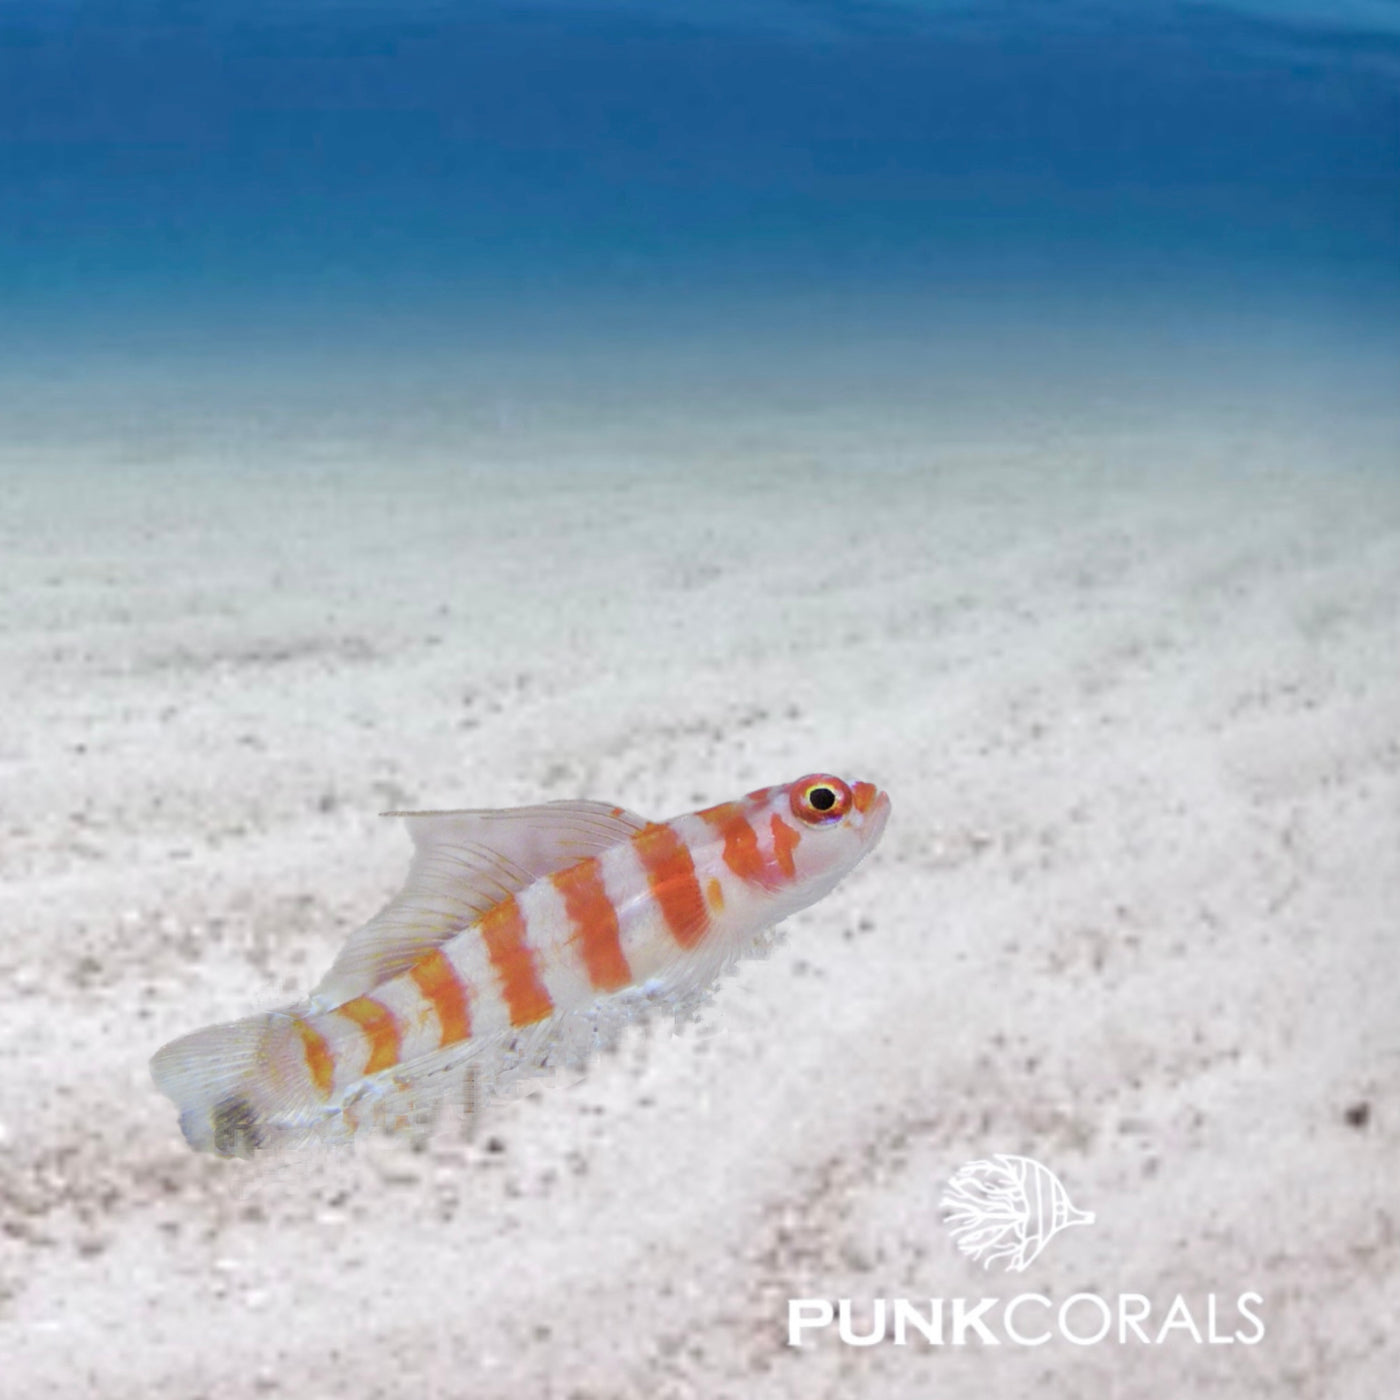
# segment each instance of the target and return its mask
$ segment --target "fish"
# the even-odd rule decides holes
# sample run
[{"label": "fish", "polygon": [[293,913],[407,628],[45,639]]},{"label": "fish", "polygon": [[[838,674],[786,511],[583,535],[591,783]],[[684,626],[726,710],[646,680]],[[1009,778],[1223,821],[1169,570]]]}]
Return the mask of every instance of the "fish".
[{"label": "fish", "polygon": [[627,1024],[664,1007],[682,1021],[709,997],[717,979],[740,958],[764,952],[779,921],[827,895],[879,842],[891,809],[889,796],[872,783],[817,773],[658,823],[602,801],[565,801],[508,809],[385,813],[403,819],[415,849],[401,892],[349,938],[318,985],[297,1004],[194,1031],[162,1047],[150,1062],[154,1083],[175,1105],[184,1139],[195,1150],[233,1159],[310,1143],[347,1142],[369,1124],[387,1132],[429,1133],[447,1102],[470,1116],[515,1084],[563,1066],[580,1069]]}]

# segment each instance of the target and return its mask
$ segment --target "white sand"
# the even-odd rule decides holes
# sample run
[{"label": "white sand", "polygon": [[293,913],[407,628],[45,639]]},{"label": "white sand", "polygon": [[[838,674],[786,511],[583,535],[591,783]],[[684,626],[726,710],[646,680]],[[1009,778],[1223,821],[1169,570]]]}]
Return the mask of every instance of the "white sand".
[{"label": "white sand", "polygon": [[[831,404],[684,397],[566,409],[516,393],[366,425],[293,406],[248,423],[221,409],[130,407],[63,422],[11,402],[0,521],[0,915],[0,1395],[131,1397],[294,1395],[531,1397],[1382,1396],[1393,1386],[1400,1287],[1400,422],[1335,383],[1157,394],[1145,376],[1138,396],[915,405],[910,396]],[[146,1073],[149,1054],[174,1034],[300,995],[404,872],[407,841],[375,813],[391,805],[499,805],[586,794],[663,816],[821,766],[880,781],[896,802],[885,844],[836,894],[794,922],[783,948],[724,984],[706,1030],[640,1032],[587,1078],[499,1108],[474,1142],[444,1131],[423,1154],[395,1143],[253,1167],[192,1155]],[[1157,1303],[1260,1291],[1268,1333],[1260,1345],[972,1347],[785,1347],[786,1299],[1144,1292]],[[983,1273],[956,1254],[938,1217],[941,1186],[962,1162],[1000,1150],[1044,1160],[1098,1222],[1057,1238],[1024,1276]]]}]

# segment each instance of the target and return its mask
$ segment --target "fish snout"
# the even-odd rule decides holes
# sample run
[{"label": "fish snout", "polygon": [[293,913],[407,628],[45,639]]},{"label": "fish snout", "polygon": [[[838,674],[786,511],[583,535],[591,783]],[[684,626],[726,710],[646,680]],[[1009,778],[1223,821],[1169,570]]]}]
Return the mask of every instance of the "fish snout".
[{"label": "fish snout", "polygon": [[878,842],[883,832],[891,810],[891,802],[888,794],[869,783],[857,783],[854,789],[854,805],[861,818],[861,832],[865,846],[869,847]]}]

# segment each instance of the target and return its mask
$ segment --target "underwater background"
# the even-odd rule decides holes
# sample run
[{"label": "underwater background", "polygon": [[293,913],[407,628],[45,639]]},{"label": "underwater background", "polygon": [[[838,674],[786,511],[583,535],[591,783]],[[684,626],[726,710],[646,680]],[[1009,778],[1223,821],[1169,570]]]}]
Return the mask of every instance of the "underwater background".
[{"label": "underwater background", "polygon": [[[1400,0],[1247,0],[1222,4],[773,0],[0,2],[0,1396],[155,1400],[296,1395],[593,1400],[1041,1395],[1046,1400],[1155,1400],[1179,1394],[1366,1400],[1393,1393],[1400,1274],[1394,1165],[1400,1158],[1400,941]],[[445,1112],[436,1132],[235,1162],[191,1151],[149,1071],[156,1048],[195,1029],[296,1003],[404,879],[410,842],[384,811],[510,807],[586,796],[660,819],[819,770],[877,782],[894,804],[881,844],[773,948],[721,980],[698,1026],[634,1025],[575,1082]],[[868,1335],[878,1301],[1009,1297],[1148,1299],[1157,1328],[1179,1303],[1193,1319],[1138,1341],[852,1346],[831,1326],[789,1346],[790,1301],[848,1299]],[[945,1225],[943,1192],[1005,1154],[1030,1158],[1080,1228],[1027,1216],[1015,1275],[964,1258]],[[1243,1294],[1258,1296],[1263,1335],[1233,1344],[1234,1336]]]},{"label": "underwater background", "polygon": [[502,393],[554,394],[641,363],[683,384],[754,376],[769,381],[835,373],[851,394],[896,384],[918,393],[973,389],[1007,373],[1052,388],[1066,357],[1127,374],[1123,352],[1146,373],[1205,368],[1224,340],[1272,372],[1364,378],[1379,339],[1390,369],[1400,273],[1400,4],[1352,3],[840,3],[752,0],[677,7],[631,3],[85,3],[5,4],[0,7],[0,339],[11,407],[21,380],[73,376],[202,378],[264,394],[350,378],[377,395],[434,384],[467,411],[500,414]]}]

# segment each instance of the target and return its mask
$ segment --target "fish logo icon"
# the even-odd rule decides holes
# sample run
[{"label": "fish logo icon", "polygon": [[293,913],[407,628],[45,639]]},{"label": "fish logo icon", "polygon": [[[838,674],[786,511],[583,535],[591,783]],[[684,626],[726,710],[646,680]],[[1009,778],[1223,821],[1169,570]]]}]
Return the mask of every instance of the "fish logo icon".
[{"label": "fish logo icon", "polygon": [[976,1160],[963,1165],[949,1181],[940,1203],[950,1233],[963,1254],[987,1267],[996,1261],[1012,1272],[1024,1271],[1057,1233],[1070,1226],[1094,1223],[1093,1213],[1075,1209],[1063,1184],[1051,1170],[1030,1158],[998,1153],[993,1160]]}]

